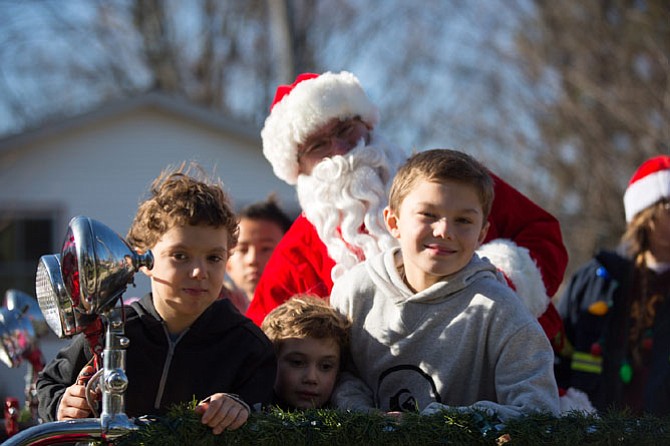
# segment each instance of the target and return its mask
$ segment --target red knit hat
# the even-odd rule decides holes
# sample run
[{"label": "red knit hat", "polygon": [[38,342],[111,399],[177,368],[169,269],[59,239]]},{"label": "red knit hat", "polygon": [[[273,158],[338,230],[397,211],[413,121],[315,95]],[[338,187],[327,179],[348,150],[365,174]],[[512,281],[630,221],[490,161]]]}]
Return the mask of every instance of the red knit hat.
[{"label": "red knit hat", "polygon": [[644,162],[636,171],[632,177],[626,190],[624,196],[624,203],[626,218],[626,222],[631,222],[636,214],[664,198],[670,198],[670,156],[662,155],[650,159]]},{"label": "red knit hat", "polygon": [[344,71],[339,73],[327,72],[323,74],[305,73],[299,75],[292,85],[280,85],[277,89],[270,113],[261,132],[264,156],[270,162],[277,177],[292,185],[297,182],[299,168],[297,159],[298,147],[308,136],[335,117],[342,120],[358,116],[373,128],[379,122],[379,114],[377,108],[368,98],[358,80],[353,74]]}]

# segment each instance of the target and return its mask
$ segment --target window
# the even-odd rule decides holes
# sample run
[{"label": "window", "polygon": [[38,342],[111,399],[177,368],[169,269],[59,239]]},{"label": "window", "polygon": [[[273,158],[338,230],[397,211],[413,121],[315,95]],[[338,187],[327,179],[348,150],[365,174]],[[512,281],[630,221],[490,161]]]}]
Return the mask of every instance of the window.
[{"label": "window", "polygon": [[15,288],[28,294],[35,296],[35,276],[39,259],[43,255],[57,252],[55,238],[58,212],[18,211],[13,210],[9,212],[0,211],[3,216],[0,220],[0,293],[4,294],[7,289]]}]

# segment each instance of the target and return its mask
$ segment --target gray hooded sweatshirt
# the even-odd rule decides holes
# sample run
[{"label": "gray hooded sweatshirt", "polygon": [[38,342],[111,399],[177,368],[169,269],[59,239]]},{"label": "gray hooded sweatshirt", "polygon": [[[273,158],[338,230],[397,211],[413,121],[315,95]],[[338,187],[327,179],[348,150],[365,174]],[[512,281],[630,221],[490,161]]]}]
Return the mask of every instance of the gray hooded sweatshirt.
[{"label": "gray hooded sweatshirt", "polygon": [[400,277],[397,267],[403,263],[399,248],[393,248],[358,265],[335,282],[329,302],[339,311],[352,319],[351,340],[351,359],[333,395],[332,402],[342,409],[397,411],[416,410],[429,412],[437,408],[448,408],[493,410],[503,419],[537,411],[559,414],[559,396],[553,370],[553,350],[540,325],[522,303],[519,297],[502,281],[493,265],[475,255],[464,269],[418,293],[412,292]]}]

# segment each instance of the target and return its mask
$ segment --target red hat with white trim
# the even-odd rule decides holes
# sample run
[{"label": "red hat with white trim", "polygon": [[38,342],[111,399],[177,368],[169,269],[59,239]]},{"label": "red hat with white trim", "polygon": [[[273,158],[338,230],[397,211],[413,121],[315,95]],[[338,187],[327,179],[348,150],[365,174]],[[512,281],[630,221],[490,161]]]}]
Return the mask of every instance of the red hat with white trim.
[{"label": "red hat with white trim", "polygon": [[279,85],[261,133],[264,155],[271,164],[277,177],[292,185],[296,184],[299,170],[298,161],[298,146],[314,132],[334,118],[345,119],[359,117],[373,128],[379,122],[379,113],[377,107],[370,101],[357,78],[351,73],[344,71],[338,73],[327,72],[323,74],[305,73],[299,75],[292,85]]},{"label": "red hat with white trim", "polygon": [[624,205],[627,223],[631,222],[636,214],[664,198],[670,198],[670,156],[662,155],[650,159],[644,162],[637,170],[632,177],[626,190],[624,196]]}]

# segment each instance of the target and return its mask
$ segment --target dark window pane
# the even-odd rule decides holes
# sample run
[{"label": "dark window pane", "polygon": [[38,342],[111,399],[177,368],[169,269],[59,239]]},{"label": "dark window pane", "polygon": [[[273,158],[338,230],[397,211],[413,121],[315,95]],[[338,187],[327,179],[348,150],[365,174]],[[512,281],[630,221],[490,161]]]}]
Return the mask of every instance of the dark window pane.
[{"label": "dark window pane", "polygon": [[3,262],[16,260],[17,255],[16,254],[17,228],[16,222],[12,221],[5,221],[0,224],[0,262]]},{"label": "dark window pane", "polygon": [[39,258],[43,255],[53,252],[53,229],[55,224],[54,219],[44,215],[16,215],[13,219],[0,222],[0,294],[10,288],[15,288],[30,294],[35,295],[35,275]]},{"label": "dark window pane", "polygon": [[24,221],[23,236],[24,260],[34,260],[36,264],[41,255],[49,253],[52,249],[52,233],[53,221],[46,219],[33,219]]}]

